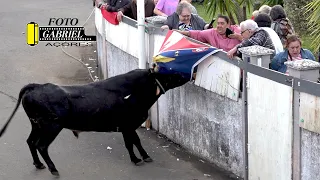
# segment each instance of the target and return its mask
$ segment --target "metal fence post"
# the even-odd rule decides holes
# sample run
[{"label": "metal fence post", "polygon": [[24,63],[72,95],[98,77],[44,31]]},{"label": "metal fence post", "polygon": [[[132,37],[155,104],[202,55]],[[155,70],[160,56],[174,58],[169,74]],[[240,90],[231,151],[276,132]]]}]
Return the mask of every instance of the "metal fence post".
[{"label": "metal fence post", "polygon": [[248,56],[250,60],[248,62],[251,64],[266,68],[269,68],[270,59],[274,52],[274,50],[257,45],[252,45],[254,46],[242,47],[244,48],[239,48],[239,50],[242,54],[242,59],[246,59]]},{"label": "metal fence post", "polygon": [[[293,96],[293,138],[292,159],[292,179],[295,180],[300,180],[301,178],[301,127],[299,126],[300,120],[300,114],[299,110],[300,106],[300,92],[294,89]],[[315,82],[318,80],[319,74],[319,68],[316,68],[312,67],[313,62],[312,64],[311,60],[297,60],[299,61],[294,61],[284,62],[287,66],[289,73],[289,75],[294,77],[303,79]]]},{"label": "metal fence post", "polygon": [[[243,123],[242,125],[243,129],[243,142],[244,150],[243,148],[244,166],[244,180],[248,180],[249,168],[248,155],[249,151],[248,146],[248,104],[247,99],[248,101],[247,94],[247,71],[248,70],[243,70],[242,92],[243,96],[242,94],[243,113],[242,115]],[[250,57],[246,56],[248,57],[243,58],[244,62],[244,65],[245,69],[247,69],[247,65],[250,60]]]}]

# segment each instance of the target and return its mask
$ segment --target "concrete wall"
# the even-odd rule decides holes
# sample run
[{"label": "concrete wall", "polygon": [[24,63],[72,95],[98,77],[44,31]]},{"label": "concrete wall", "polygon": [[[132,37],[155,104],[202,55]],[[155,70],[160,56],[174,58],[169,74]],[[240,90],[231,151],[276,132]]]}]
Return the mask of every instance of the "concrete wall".
[{"label": "concrete wall", "polygon": [[[241,168],[243,163],[242,150],[242,136],[239,136],[242,132],[241,100],[236,101],[223,97],[196,85],[192,84],[187,84],[183,86],[169,91],[158,99],[158,120],[151,117],[152,127],[169,138],[173,141],[181,145],[192,153],[210,161],[220,167],[239,176],[243,176]],[[108,65],[108,71],[109,77],[127,72],[138,67],[138,59],[123,51],[106,41]]]},{"label": "concrete wall", "polygon": [[313,180],[320,179],[320,134],[314,133],[303,129],[302,131],[301,144],[301,160],[302,158],[301,167],[301,174],[302,180]]},{"label": "concrete wall", "polygon": [[127,53],[116,47],[112,44],[107,41],[106,44],[108,64],[107,69],[108,67],[108,76],[111,77],[116,75],[125,73],[134,69],[138,68],[138,59],[135,57]]},{"label": "concrete wall", "polygon": [[[243,129],[243,124],[246,120],[243,115],[243,98],[234,98],[230,96],[231,92],[214,92],[209,88],[200,87],[194,84],[188,83],[188,84],[170,91],[160,97],[151,110],[151,116],[152,127],[172,140],[187,149],[192,153],[197,155],[238,176],[244,177],[244,162],[248,160],[244,154],[245,145],[243,142],[244,135],[249,135]],[[261,167],[270,167],[269,176],[259,177],[261,180],[270,177],[268,180],[279,180],[278,177],[282,177],[282,172],[275,168],[278,166],[285,170],[287,175],[295,171],[292,167],[291,160],[285,159],[286,163],[282,163],[283,156],[291,156],[290,153],[285,153],[291,149],[287,147],[285,151],[274,143],[274,148],[270,147],[274,154],[280,157],[269,159],[270,154],[264,150],[263,146],[268,146],[268,142],[272,142],[277,141],[278,145],[283,140],[290,141],[289,136],[293,136],[292,129],[289,124],[294,120],[289,111],[274,111],[275,105],[280,105],[273,100],[281,101],[281,97],[275,97],[281,93],[282,89],[289,90],[286,88],[280,88],[272,94],[268,94],[269,101],[266,96],[262,96],[260,89],[263,87],[269,87],[270,91],[273,91],[272,86],[279,86],[275,81],[280,82],[280,80],[275,78],[275,73],[271,71],[266,72],[261,68],[254,71],[273,80],[258,82],[262,85],[255,85],[255,91],[249,90],[251,101],[256,101],[258,105],[248,106],[248,110],[251,114],[249,118],[252,124],[248,127],[249,131],[250,137],[254,137],[255,146],[261,149],[250,149],[251,153],[249,167],[249,172],[253,171],[257,176],[248,179],[256,180],[260,173]],[[126,29],[132,33],[136,33],[137,29],[133,27],[134,22],[126,22],[126,18],[119,26],[110,25],[105,19],[100,18],[99,9],[96,13],[96,25],[98,34],[110,34],[104,38],[97,38],[100,69],[104,75],[108,77],[127,72],[138,67],[138,63],[136,41],[128,40],[130,35],[126,34],[121,28]],[[320,135],[302,128],[301,135],[301,180],[312,180],[319,179],[320,159]],[[152,57],[159,49],[164,38],[163,36],[156,35],[151,32],[146,40],[149,48],[146,52],[146,57]],[[221,74],[231,74],[229,83],[239,84],[238,79],[239,79],[238,70],[232,64],[225,63],[224,68],[218,68]],[[289,97],[283,100],[285,104],[292,104],[293,100]],[[286,139],[281,138],[277,136],[278,133],[285,135]],[[116,34],[122,32],[121,36],[111,36],[110,33]],[[277,77],[285,79],[287,76],[276,74]],[[205,73],[205,76],[218,76],[214,74]],[[221,57],[222,61],[227,61],[227,59]],[[260,160],[262,156],[266,159],[264,161]],[[264,112],[263,117],[258,111]],[[255,122],[260,128],[254,127]],[[255,82],[250,82],[252,87]],[[259,133],[265,135],[259,137]],[[290,176],[286,175],[286,180]],[[289,142],[288,147],[292,145]],[[271,176],[272,173],[277,175]],[[292,87],[289,83],[288,87]],[[283,130],[287,130],[286,134]],[[285,123],[279,121],[286,121]]]},{"label": "concrete wall", "polygon": [[158,100],[159,102],[159,127],[159,131],[175,142],[186,148],[198,156],[208,160],[228,171],[242,177],[243,173],[241,168],[243,163],[242,150],[243,146],[242,141],[242,119],[241,112],[242,110],[241,101],[237,102],[216,94],[201,87],[196,86],[192,84],[188,84],[168,92]]},{"label": "concrete wall", "polygon": [[[151,110],[151,118],[152,128],[157,130],[175,142],[181,145],[192,153],[209,161],[215,164],[219,167],[238,176],[242,177],[243,173],[241,169],[243,164],[242,149],[242,140],[240,135],[242,130],[241,100],[235,101],[219,95],[193,84],[187,84],[183,86],[169,91],[164,95],[162,95],[156,104],[160,108]],[[127,72],[138,67],[138,59],[130,54],[123,51],[106,40],[107,69],[109,78],[110,77]],[[100,40],[96,43],[101,43]]]}]

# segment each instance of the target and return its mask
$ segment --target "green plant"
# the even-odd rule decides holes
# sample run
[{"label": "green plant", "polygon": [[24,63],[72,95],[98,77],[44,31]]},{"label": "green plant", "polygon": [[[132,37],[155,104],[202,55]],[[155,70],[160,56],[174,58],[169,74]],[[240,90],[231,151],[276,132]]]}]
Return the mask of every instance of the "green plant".
[{"label": "green plant", "polygon": [[[247,17],[247,9],[249,12],[253,5],[253,0],[205,0],[204,2],[206,9],[207,13],[211,15],[209,16],[214,16],[218,13],[216,12],[222,13],[228,15],[230,19],[232,24],[235,24],[246,19]],[[242,17],[241,19],[237,18],[237,17],[241,16]]]},{"label": "green plant", "polygon": [[271,7],[275,5],[279,5],[283,6],[284,2],[283,0],[263,0],[262,3],[263,4],[265,4],[271,6]]},{"label": "green plant", "polygon": [[307,11],[304,13],[308,14],[307,21],[308,19],[308,24],[307,22],[308,28],[311,32],[310,36],[311,36],[312,41],[311,43],[311,47],[314,53],[320,49],[320,0],[313,0],[312,2],[308,3],[305,7]]}]

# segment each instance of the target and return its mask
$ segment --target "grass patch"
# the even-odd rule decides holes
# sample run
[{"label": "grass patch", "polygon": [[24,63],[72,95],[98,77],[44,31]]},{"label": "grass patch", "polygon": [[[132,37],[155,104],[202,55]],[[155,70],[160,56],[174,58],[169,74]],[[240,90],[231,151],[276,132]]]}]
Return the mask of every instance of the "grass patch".
[{"label": "grass patch", "polygon": [[213,17],[214,16],[210,16],[206,11],[206,9],[204,5],[202,4],[200,4],[196,2],[197,3],[192,3],[192,4],[197,10],[199,16],[203,18],[206,22],[210,23]]}]

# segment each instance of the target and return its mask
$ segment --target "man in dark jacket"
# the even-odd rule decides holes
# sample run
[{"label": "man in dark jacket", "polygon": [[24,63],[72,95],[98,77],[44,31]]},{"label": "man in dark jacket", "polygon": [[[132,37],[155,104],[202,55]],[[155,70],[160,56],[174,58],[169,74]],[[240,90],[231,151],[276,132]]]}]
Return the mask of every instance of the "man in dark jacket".
[{"label": "man in dark jacket", "polygon": [[116,12],[121,8],[122,8],[127,5],[131,3],[131,0],[106,0],[106,4],[104,5],[103,5],[106,10],[110,12]]},{"label": "man in dark jacket", "polygon": [[[136,0],[132,0],[132,2],[123,7],[119,9],[118,13],[117,18],[119,22],[122,20],[122,16],[124,15],[129,17],[135,20],[137,20],[137,7]],[[145,17],[149,17],[154,15],[153,11],[155,7],[154,1],[152,0],[144,0],[145,2]]]}]

